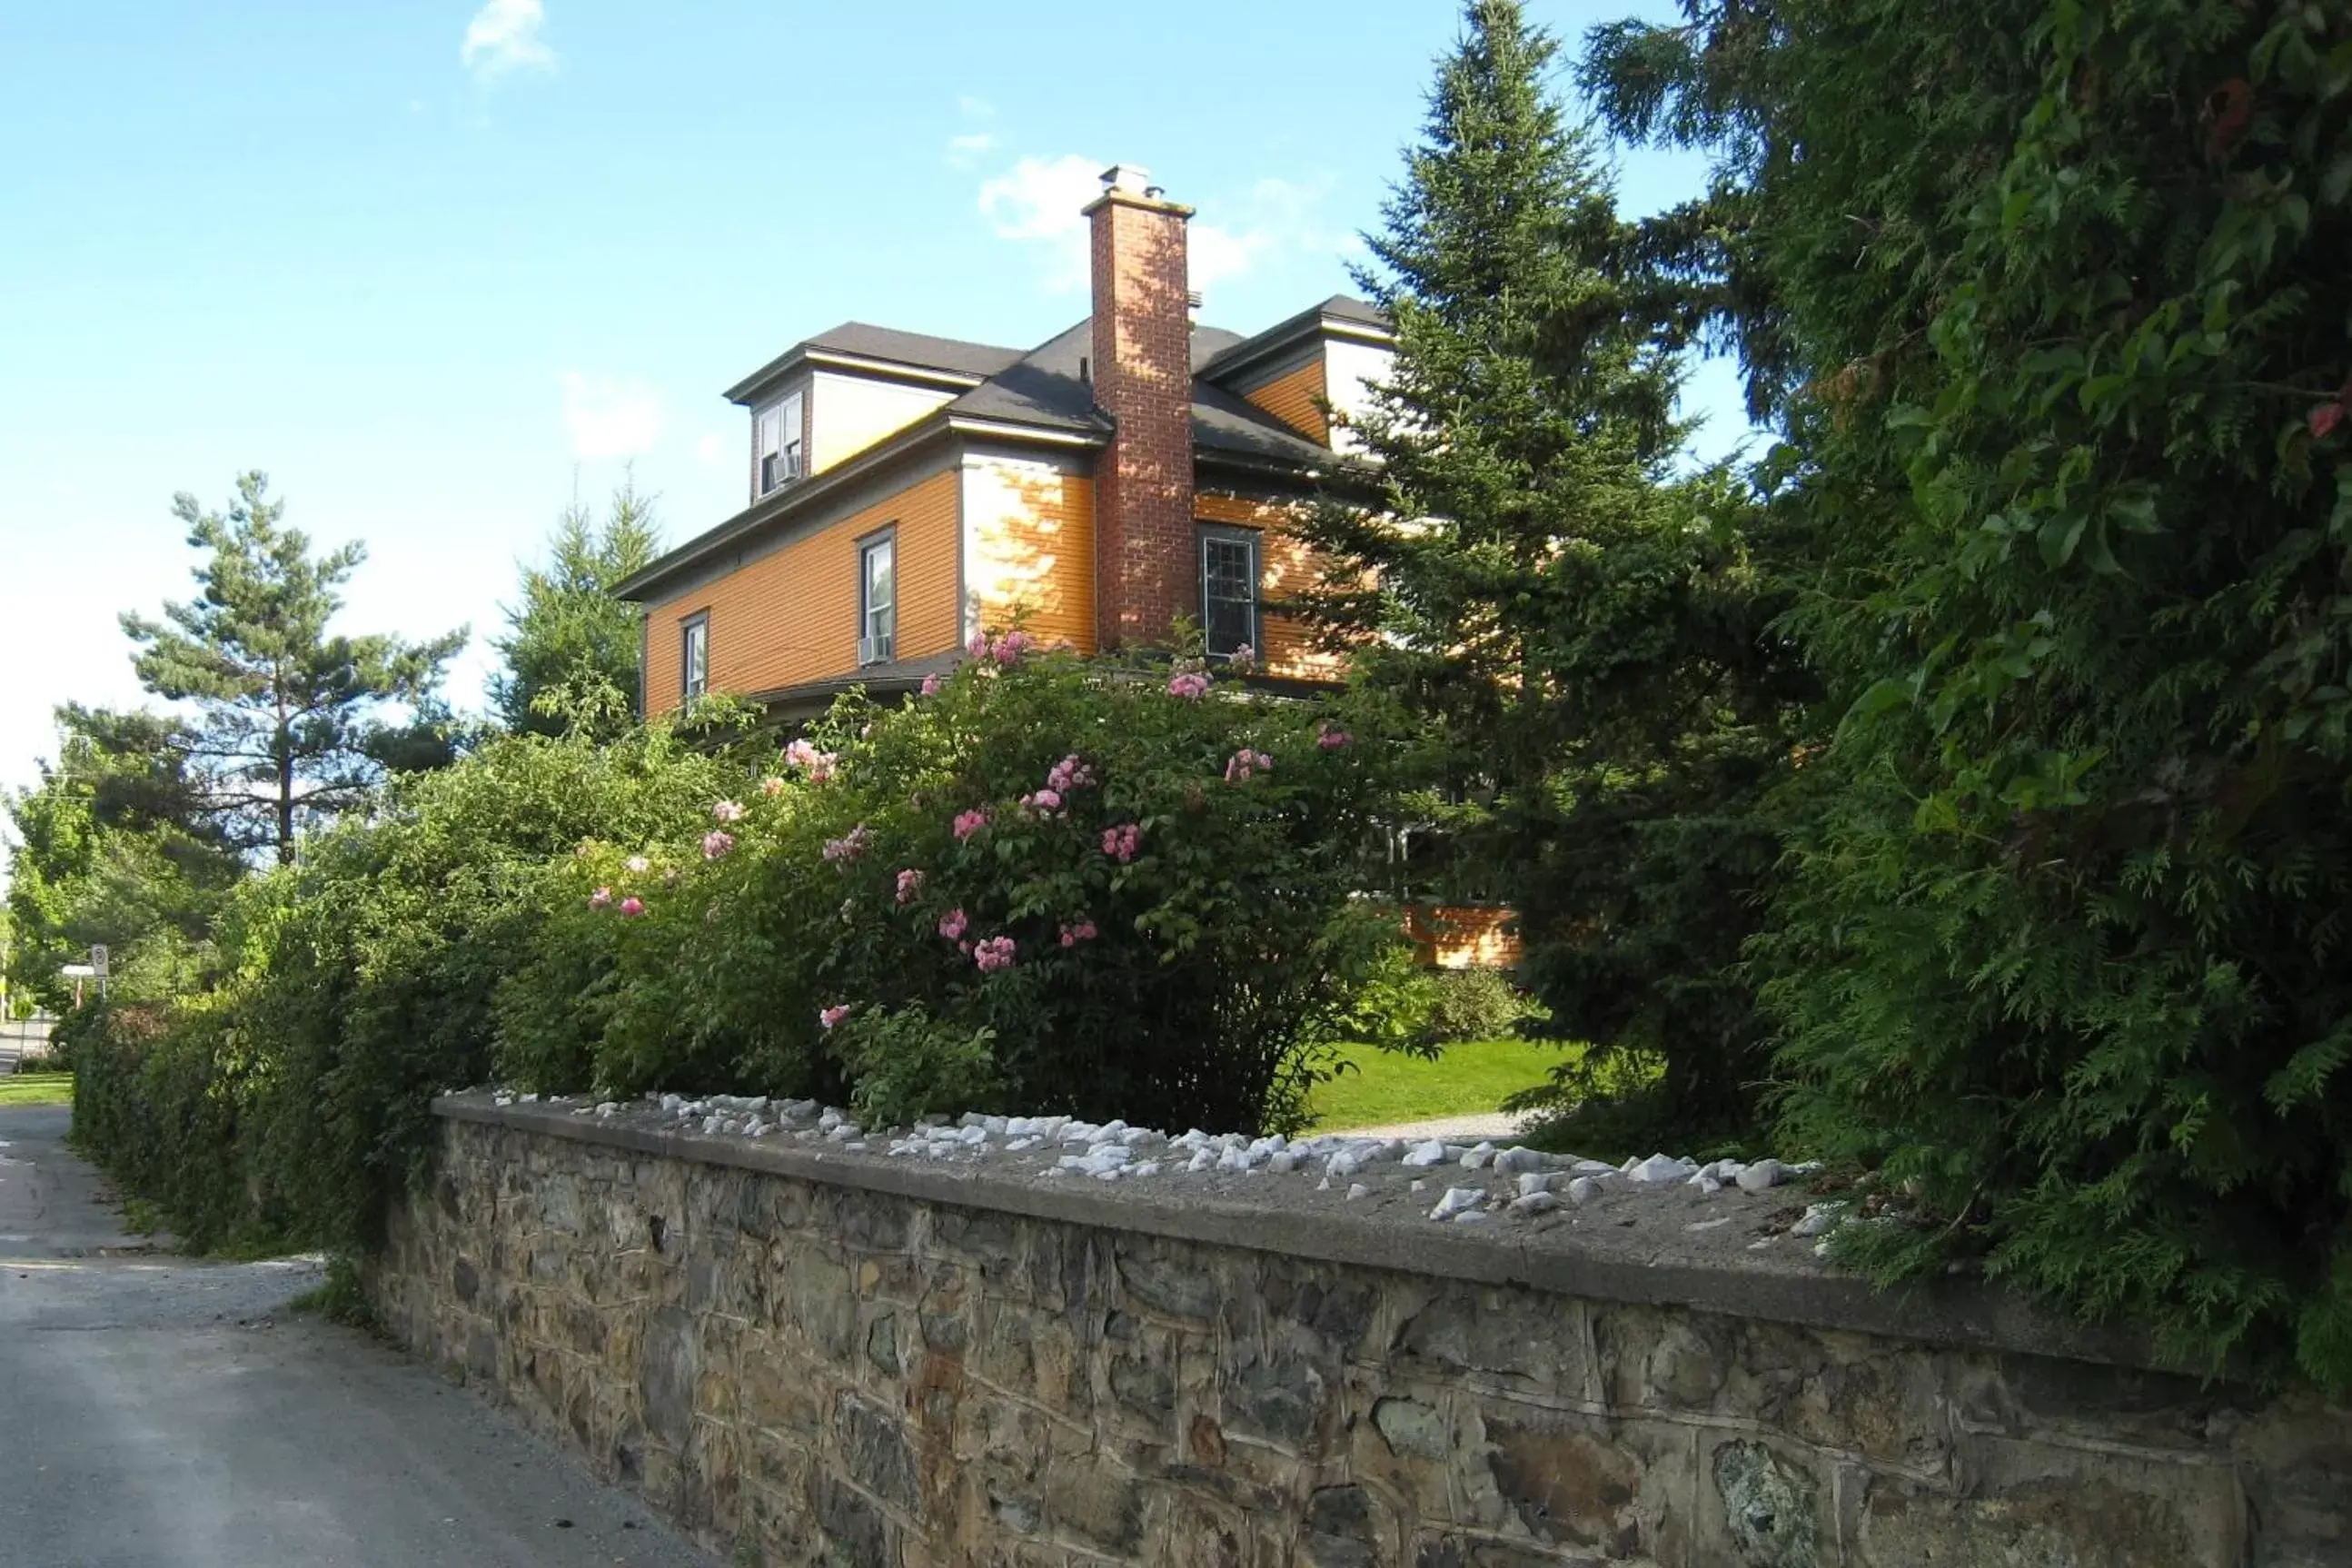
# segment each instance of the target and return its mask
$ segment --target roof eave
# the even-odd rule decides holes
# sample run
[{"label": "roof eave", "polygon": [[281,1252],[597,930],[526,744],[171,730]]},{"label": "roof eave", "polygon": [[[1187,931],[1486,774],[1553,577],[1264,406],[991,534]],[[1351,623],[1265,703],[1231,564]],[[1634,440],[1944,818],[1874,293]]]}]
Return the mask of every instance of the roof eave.
[{"label": "roof eave", "polygon": [[979,419],[941,409],[835,468],[758,500],[735,516],[671,551],[614,586],[614,596],[628,602],[645,602],[659,584],[752,531],[779,521],[856,480],[938,440],[976,436],[1050,446],[1099,447],[1108,443],[1108,432],[1072,430],[1001,419]]},{"label": "roof eave", "polygon": [[1396,339],[1392,330],[1337,315],[1319,303],[1226,349],[1205,362],[1194,374],[1202,379],[1217,380],[1278,356],[1314,337],[1338,338],[1378,347],[1392,347]]}]

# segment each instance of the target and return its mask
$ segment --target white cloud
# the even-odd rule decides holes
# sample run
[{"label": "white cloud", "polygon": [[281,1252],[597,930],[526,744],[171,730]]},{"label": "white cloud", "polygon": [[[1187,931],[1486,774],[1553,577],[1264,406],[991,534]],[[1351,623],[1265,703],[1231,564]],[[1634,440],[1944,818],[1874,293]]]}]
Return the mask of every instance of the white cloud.
[{"label": "white cloud", "polygon": [[639,456],[652,450],[666,423],[659,395],[642,382],[588,377],[577,373],[567,373],[562,377],[563,421],[570,434],[575,457],[585,458]]},{"label": "white cloud", "polygon": [[1052,293],[1068,292],[1086,286],[1088,275],[1088,234],[1082,209],[1101,193],[1100,174],[1104,162],[1072,153],[1051,159],[1025,155],[1010,171],[982,182],[978,206],[998,237],[1034,246],[1045,266],[1044,285]]},{"label": "white cloud", "polygon": [[[1195,218],[1189,227],[1188,265],[1191,287],[1204,293],[1221,283],[1299,258],[1320,259],[1354,253],[1354,237],[1326,228],[1316,215],[1325,186],[1268,176],[1255,183],[1241,201],[1203,204],[1215,216]],[[1089,263],[1087,222],[1081,211],[1100,194],[1101,161],[1068,153],[1056,158],[1024,157],[1009,171],[983,181],[979,193],[979,207],[999,237],[1034,246],[1043,263],[1043,285],[1050,292],[1070,292],[1086,286]]]},{"label": "white cloud", "polygon": [[948,142],[947,160],[951,167],[961,169],[972,167],[982,156],[993,149],[997,142],[996,136],[989,132],[972,132],[952,136]]},{"label": "white cloud", "polygon": [[467,24],[461,52],[462,62],[487,80],[517,69],[552,69],[556,58],[542,37],[545,19],[543,0],[487,0]]},{"label": "white cloud", "polygon": [[705,433],[697,442],[696,454],[698,460],[705,466],[716,467],[723,460],[726,446],[725,437],[718,432]]}]

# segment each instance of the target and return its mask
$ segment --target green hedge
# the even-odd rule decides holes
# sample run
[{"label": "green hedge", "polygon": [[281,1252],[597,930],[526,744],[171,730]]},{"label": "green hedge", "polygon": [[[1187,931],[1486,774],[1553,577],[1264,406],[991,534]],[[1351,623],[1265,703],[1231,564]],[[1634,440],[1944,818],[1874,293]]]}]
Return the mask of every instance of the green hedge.
[{"label": "green hedge", "polygon": [[518,736],[399,787],[375,818],[344,826],[240,890],[220,935],[232,966],[215,991],[171,1011],[92,1016],[78,1124],[87,1146],[198,1245],[268,1237],[365,1247],[390,1194],[425,1149],[434,1092],[497,1077],[546,1092],[742,1091],[850,1100],[878,1118],[996,1107],[1224,1128],[1293,1127],[1368,978],[1390,965],[1402,941],[1393,913],[1354,897],[1386,782],[1374,717],[1359,704],[1263,700],[1194,669],[1111,665],[1040,650],[1014,632],[921,698],[890,710],[852,696],[788,751],[706,725],[700,750],[657,728],[606,747]]}]

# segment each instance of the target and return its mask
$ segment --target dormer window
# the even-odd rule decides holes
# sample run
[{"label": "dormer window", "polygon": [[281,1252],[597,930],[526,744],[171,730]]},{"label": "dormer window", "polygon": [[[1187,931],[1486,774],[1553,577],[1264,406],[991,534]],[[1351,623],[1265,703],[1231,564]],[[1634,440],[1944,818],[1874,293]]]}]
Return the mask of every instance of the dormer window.
[{"label": "dormer window", "polygon": [[759,411],[755,418],[757,458],[756,496],[763,496],[803,476],[803,398],[797,391]]}]

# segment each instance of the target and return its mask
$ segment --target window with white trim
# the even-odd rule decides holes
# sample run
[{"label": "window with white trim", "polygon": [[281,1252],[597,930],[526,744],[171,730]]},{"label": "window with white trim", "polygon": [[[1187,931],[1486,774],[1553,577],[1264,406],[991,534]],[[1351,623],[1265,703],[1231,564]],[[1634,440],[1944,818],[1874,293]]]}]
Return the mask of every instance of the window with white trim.
[{"label": "window with white trim", "polygon": [[707,614],[693,616],[682,623],[681,673],[681,691],[683,699],[691,700],[707,693],[709,679],[709,631],[708,617]]},{"label": "window with white trim", "polygon": [[1208,655],[1213,658],[1229,658],[1244,647],[1255,649],[1259,642],[1259,538],[1254,531],[1221,528],[1202,530],[1200,536],[1202,620]]},{"label": "window with white trim", "polygon": [[759,411],[755,417],[757,457],[756,495],[762,496],[803,476],[803,395],[795,392]]},{"label": "window with white trim", "polygon": [[895,534],[886,534],[865,543],[860,550],[860,629],[859,665],[887,663],[895,658]]}]

